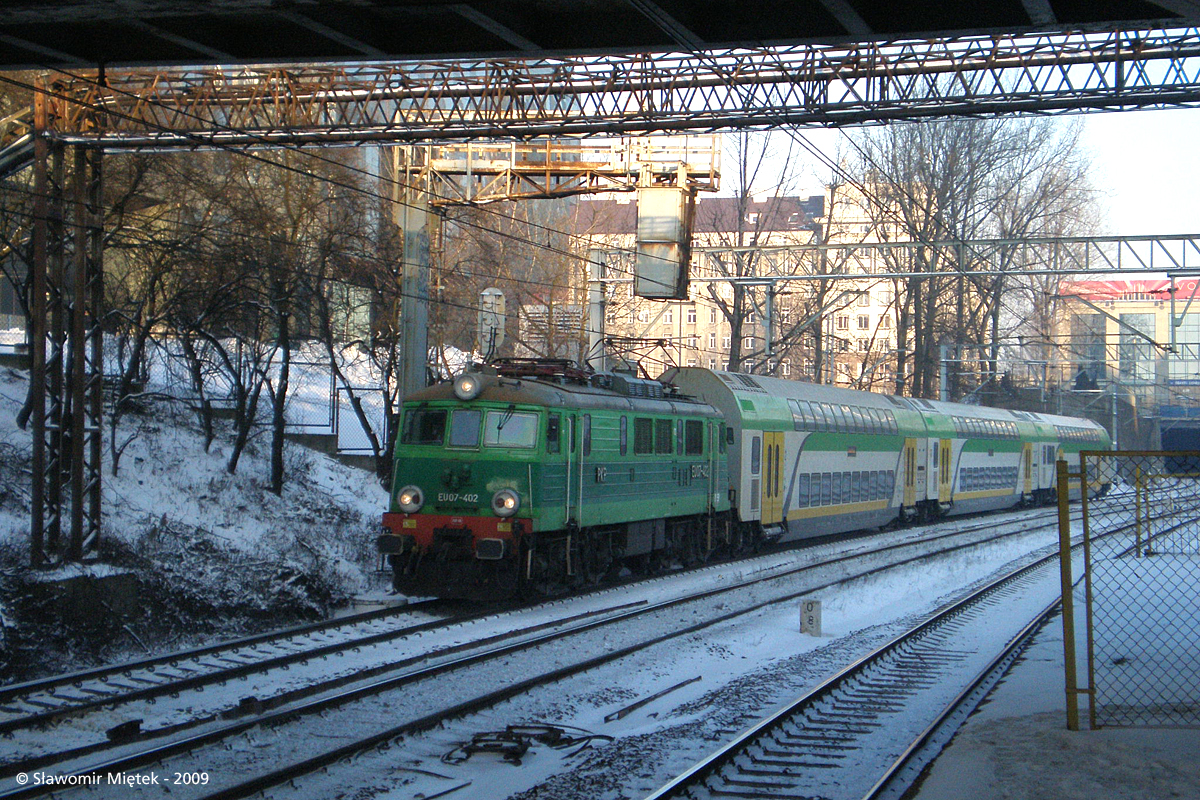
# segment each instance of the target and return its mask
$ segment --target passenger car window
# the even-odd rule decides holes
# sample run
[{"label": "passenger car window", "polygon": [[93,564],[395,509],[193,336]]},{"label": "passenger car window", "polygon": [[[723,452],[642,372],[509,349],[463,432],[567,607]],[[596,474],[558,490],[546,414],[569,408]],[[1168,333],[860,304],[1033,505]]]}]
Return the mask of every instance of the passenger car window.
[{"label": "passenger car window", "polygon": [[561,427],[561,416],[558,414],[550,414],[547,421],[546,448],[546,453],[559,453],[561,445],[560,433]]}]

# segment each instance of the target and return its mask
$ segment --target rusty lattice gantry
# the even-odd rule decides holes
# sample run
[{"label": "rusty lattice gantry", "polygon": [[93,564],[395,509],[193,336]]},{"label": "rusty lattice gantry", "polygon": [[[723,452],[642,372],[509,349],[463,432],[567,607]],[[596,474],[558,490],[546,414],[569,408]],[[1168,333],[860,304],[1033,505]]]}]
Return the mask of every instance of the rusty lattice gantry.
[{"label": "rusty lattice gantry", "polygon": [[36,568],[68,561],[79,561],[95,554],[99,544],[101,489],[102,340],[100,314],[103,296],[101,154],[98,148],[67,144],[49,135],[52,125],[44,93],[35,95],[34,108],[33,159],[35,199],[33,229],[34,265],[31,276],[31,423],[33,431],[31,513],[31,561]]},{"label": "rusty lattice gantry", "polygon": [[[58,135],[70,143],[102,142],[107,149],[320,143],[405,142],[771,127],[787,125],[832,126],[956,115],[977,116],[1196,105],[1200,100],[1200,29],[1155,30],[962,36],[925,40],[748,48],[723,51],[361,65],[111,72],[103,83],[83,74],[64,76],[53,98]],[[104,112],[104,126],[94,124],[99,111]]]}]

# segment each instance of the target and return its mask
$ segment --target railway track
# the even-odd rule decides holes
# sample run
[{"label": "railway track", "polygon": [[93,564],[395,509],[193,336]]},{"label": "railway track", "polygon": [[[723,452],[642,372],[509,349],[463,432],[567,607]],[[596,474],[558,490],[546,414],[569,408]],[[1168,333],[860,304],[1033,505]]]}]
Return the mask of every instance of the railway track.
[{"label": "railway track", "polygon": [[192,649],[0,687],[0,735],[50,722],[97,708],[111,708],[120,703],[158,698],[190,689],[222,683],[262,670],[289,665],[335,651],[350,644],[360,646],[381,642],[446,625],[445,617],[416,623],[410,619],[420,613],[435,613],[447,605],[439,601],[425,601],[308,624]]},{"label": "railway track", "polygon": [[843,669],[790,704],[746,730],[720,749],[652,794],[647,800],[730,798],[821,798],[825,800],[873,800],[901,798],[1005,673],[1035,635],[1059,610],[1061,590],[1057,553],[1020,567],[943,609],[929,619]]},{"label": "railway track", "polygon": [[[5,775],[51,768],[57,776],[132,772],[158,762],[182,774],[221,773],[221,786],[177,787],[173,796],[241,797],[331,763],[348,754],[439,723],[449,717],[482,708],[546,682],[553,681],[772,604],[791,601],[805,593],[876,572],[885,564],[898,565],[930,557],[937,546],[946,552],[978,545],[982,529],[995,535],[996,521],[939,535],[940,546],[925,539],[892,544],[822,562],[776,570],[681,597],[619,605],[603,605],[604,591],[593,596],[597,608],[563,619],[547,607],[521,611],[522,617],[543,612],[547,621],[486,636],[459,628],[457,644],[439,648],[432,630],[423,656],[399,659],[369,677],[333,689],[327,685],[287,689],[266,703],[255,693],[249,703],[238,702],[232,720],[211,714],[190,725],[186,736],[178,726],[157,737],[143,729],[117,742],[103,741],[11,761],[2,768]],[[3,797],[34,796],[48,792],[50,787],[29,785]],[[1013,522],[1014,534],[1029,534],[1028,521]],[[61,791],[103,793],[102,787],[77,787]],[[318,725],[320,739],[301,732]],[[713,613],[715,597],[720,597],[722,613]],[[262,746],[263,736],[272,740],[271,747]]]},{"label": "railway track", "polygon": [[[395,608],[381,609],[183,651],[179,651],[119,664],[0,687],[0,735],[43,725],[92,710],[109,709],[136,701],[147,701],[212,686],[334,655],[346,650],[368,647],[422,634],[453,624],[466,622],[497,615],[495,610],[413,622],[410,618],[419,613],[438,613],[448,605],[438,601],[426,601]],[[981,525],[928,538],[932,542],[943,536],[960,536],[992,527]],[[884,551],[905,544],[899,543],[877,548]],[[706,569],[722,570],[728,565],[716,564]],[[0,776],[6,771],[0,760]]]}]

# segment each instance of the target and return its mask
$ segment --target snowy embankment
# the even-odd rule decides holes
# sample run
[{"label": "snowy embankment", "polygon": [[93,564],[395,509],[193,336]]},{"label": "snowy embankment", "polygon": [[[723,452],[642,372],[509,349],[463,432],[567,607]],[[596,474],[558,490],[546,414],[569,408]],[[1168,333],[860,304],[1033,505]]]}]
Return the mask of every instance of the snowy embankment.
[{"label": "snowy embankment", "polygon": [[103,485],[102,565],[83,569],[133,571],[138,581],[138,614],[85,623],[61,619],[50,602],[33,592],[28,569],[31,435],[15,423],[27,391],[27,373],[0,367],[0,679],[27,676],[217,636],[230,636],[253,627],[275,626],[321,615],[351,596],[384,591],[381,577],[375,573],[374,532],[388,496],[372,472],[346,467],[331,458],[289,443],[286,450],[286,484],[281,497],[268,491],[269,463],[266,438],[254,439],[233,476],[227,472],[228,438],[220,435],[206,453],[194,417],[182,403],[150,402],[122,419],[119,441],[129,439],[116,476],[111,475],[106,428]]}]

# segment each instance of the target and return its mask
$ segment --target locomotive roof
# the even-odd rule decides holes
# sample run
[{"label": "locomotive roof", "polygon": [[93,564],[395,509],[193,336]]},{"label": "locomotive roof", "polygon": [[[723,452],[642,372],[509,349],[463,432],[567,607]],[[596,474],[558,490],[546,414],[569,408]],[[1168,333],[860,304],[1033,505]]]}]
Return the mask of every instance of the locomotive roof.
[{"label": "locomotive roof", "polygon": [[684,414],[718,417],[719,413],[715,408],[694,398],[683,395],[673,395],[661,398],[631,396],[601,387],[571,382],[556,382],[527,377],[518,378],[478,374],[483,389],[474,400],[464,401],[455,395],[453,382],[444,382],[415,392],[405,398],[404,403],[442,402],[471,403],[477,402],[542,406],[555,409],[601,409],[658,414]]}]

